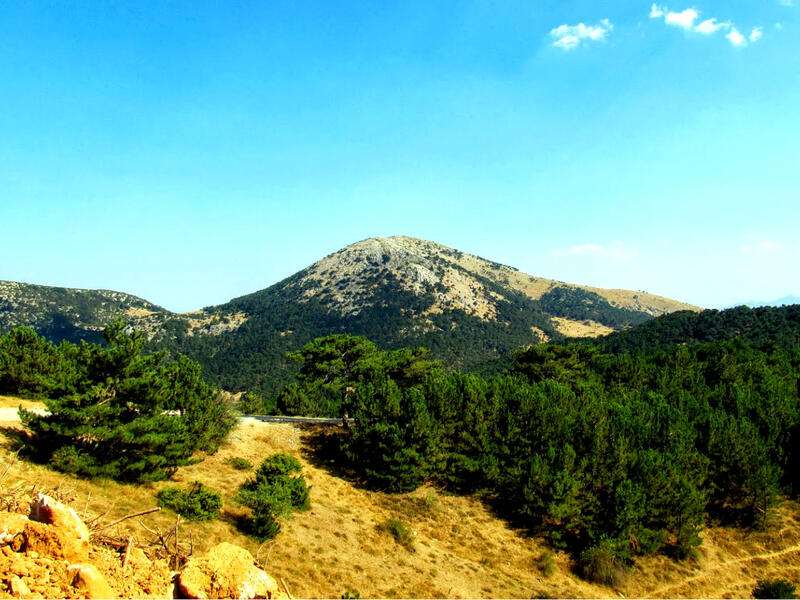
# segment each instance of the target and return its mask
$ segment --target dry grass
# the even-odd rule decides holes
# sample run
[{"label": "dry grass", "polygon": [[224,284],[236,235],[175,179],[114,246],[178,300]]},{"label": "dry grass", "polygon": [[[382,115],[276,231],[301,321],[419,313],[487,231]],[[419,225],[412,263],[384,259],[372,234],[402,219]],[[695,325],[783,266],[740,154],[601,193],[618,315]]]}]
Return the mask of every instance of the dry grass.
[{"label": "dry grass", "polygon": [[21,406],[26,409],[42,409],[46,407],[42,401],[29,400],[7,396],[0,395],[0,408],[4,408],[15,409]]},{"label": "dry grass", "polygon": [[597,337],[611,333],[615,330],[597,322],[589,320],[583,321],[577,321],[559,317],[552,317],[551,320],[557,331],[562,334],[568,337]]},{"label": "dry grass", "polygon": [[[196,551],[226,540],[247,547],[274,576],[285,578],[295,597],[340,597],[348,589],[364,597],[619,597],[701,597],[748,596],[758,578],[781,577],[796,581],[800,567],[800,506],[786,502],[766,531],[753,533],[720,527],[706,531],[698,560],[676,563],[662,556],[638,560],[625,585],[617,590],[585,582],[572,573],[572,561],[564,553],[554,552],[545,573],[541,558],[549,549],[542,540],[527,536],[496,517],[476,498],[447,495],[427,487],[408,494],[388,495],[362,489],[337,476],[311,458],[307,434],[293,426],[244,419],[220,452],[198,464],[180,469],[172,482],[138,486],[102,481],[85,481],[63,476],[44,467],[20,461],[10,468],[7,483],[24,481],[55,487],[61,485],[74,490],[76,509],[90,517],[105,512],[104,522],[157,505],[155,494],[165,484],[184,486],[196,479],[223,493],[224,505],[220,520],[182,525],[181,536],[192,536]],[[228,465],[229,457],[240,456],[257,465],[265,456],[282,451],[300,458],[311,490],[312,509],[285,521],[277,539],[263,545],[237,532],[234,519],[244,511],[231,500],[237,488],[250,474]],[[399,519],[409,526],[414,542],[407,547],[401,546],[379,527],[389,519]],[[176,517],[167,511],[143,517],[150,528],[170,526]],[[14,448],[10,437],[0,437],[0,470],[4,470]],[[135,519],[124,524],[139,537],[147,535]]]}]

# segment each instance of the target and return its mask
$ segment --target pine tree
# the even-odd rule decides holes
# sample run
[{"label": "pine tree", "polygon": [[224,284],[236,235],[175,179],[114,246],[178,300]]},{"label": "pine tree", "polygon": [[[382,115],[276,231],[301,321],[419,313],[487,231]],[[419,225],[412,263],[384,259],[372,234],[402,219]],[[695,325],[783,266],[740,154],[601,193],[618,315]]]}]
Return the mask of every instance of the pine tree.
[{"label": "pine tree", "polygon": [[123,322],[118,320],[105,328],[106,347],[82,343],[73,356],[79,376],[72,392],[45,400],[49,415],[39,415],[20,409],[21,418],[30,431],[27,446],[32,453],[61,471],[89,477],[102,476],[134,481],[166,479],[178,466],[189,464],[196,450],[214,451],[235,422],[230,410],[201,378],[199,365],[184,357],[169,362],[164,352],[146,355],[141,352],[145,341],[139,332],[126,333]]}]

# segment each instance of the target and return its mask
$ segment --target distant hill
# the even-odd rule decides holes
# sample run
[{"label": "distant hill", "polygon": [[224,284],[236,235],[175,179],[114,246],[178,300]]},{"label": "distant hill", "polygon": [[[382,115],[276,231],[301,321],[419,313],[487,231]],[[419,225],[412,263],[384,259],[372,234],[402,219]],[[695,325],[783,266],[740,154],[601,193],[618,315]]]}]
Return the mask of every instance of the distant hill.
[{"label": "distant hill", "polygon": [[102,328],[117,316],[130,320],[136,320],[148,316],[169,314],[164,309],[138,297],[120,292],[105,290],[89,290],[54,287],[4,281],[0,281],[0,331],[4,332],[21,325],[31,327],[41,334],[56,342],[64,339],[75,342],[83,339],[94,341],[102,339]]},{"label": "distant hill", "polygon": [[[211,381],[229,390],[257,389],[266,395],[274,395],[292,375],[296,366],[285,361],[285,354],[322,335],[344,332],[368,337],[383,347],[424,345],[449,366],[482,371],[498,370],[514,348],[566,337],[597,336],[638,325],[658,316],[680,310],[699,311],[693,306],[642,292],[600,289],[533,277],[513,268],[428,241],[398,236],[363,240],[334,253],[273,286],[221,305],[186,314],[174,314],[137,298],[114,292],[95,292],[10,284],[0,287],[0,305],[9,307],[0,313],[0,330],[25,323],[56,340],[60,330],[80,339],[82,330],[95,336],[102,323],[119,314],[148,335],[153,345],[183,352],[200,361]],[[6,297],[5,289],[13,290],[13,302]],[[105,297],[117,293],[115,305]],[[73,308],[83,301],[84,311]]]},{"label": "distant hill", "polygon": [[744,306],[723,310],[707,310],[700,312],[683,311],[661,316],[626,331],[620,331],[595,339],[591,343],[606,351],[617,353],[629,353],[667,348],[676,344],[688,344],[739,339],[758,347],[764,347],[777,343],[790,347],[800,347],[800,303],[788,306],[751,308]]},{"label": "distant hill", "polygon": [[793,295],[787,295],[787,296],[771,301],[752,301],[744,302],[731,306],[730,308],[743,305],[752,308],[767,306],[778,307],[788,305],[800,304],[800,297]]}]

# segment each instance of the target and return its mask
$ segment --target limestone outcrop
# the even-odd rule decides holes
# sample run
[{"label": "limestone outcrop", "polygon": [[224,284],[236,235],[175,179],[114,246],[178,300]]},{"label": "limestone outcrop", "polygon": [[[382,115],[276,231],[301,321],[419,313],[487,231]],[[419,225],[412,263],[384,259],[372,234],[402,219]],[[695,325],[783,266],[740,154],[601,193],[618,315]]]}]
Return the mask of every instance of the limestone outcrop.
[{"label": "limestone outcrop", "polygon": [[249,552],[243,548],[229,543],[223,542],[212,548],[204,555],[191,558],[179,578],[179,588],[184,597],[201,599],[212,598],[235,598],[241,600],[248,600],[258,598],[290,598],[280,587],[278,582],[259,567]]}]

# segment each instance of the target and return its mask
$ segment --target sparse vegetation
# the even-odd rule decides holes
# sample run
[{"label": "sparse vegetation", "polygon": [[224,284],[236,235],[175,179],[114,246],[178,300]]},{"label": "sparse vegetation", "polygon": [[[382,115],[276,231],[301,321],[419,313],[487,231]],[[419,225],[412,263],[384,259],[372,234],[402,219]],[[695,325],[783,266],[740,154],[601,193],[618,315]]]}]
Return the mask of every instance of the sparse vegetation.
[{"label": "sparse vegetation", "polygon": [[241,471],[250,470],[253,468],[253,464],[248,460],[241,457],[229,457],[226,462],[232,467],[237,470],[243,470]]},{"label": "sparse vegetation", "polygon": [[604,540],[599,544],[587,549],[581,553],[579,564],[581,574],[588,580],[617,588],[625,582],[629,569],[624,558],[611,540]]},{"label": "sparse vegetation", "polygon": [[157,495],[160,505],[173,511],[189,521],[203,521],[217,518],[222,504],[221,494],[210,489],[195,480],[187,490],[169,486],[162,488]]},{"label": "sparse vegetation", "polygon": [[413,547],[413,538],[412,533],[408,526],[402,521],[396,518],[391,518],[380,524],[380,529],[388,534],[399,544],[408,548]]}]

